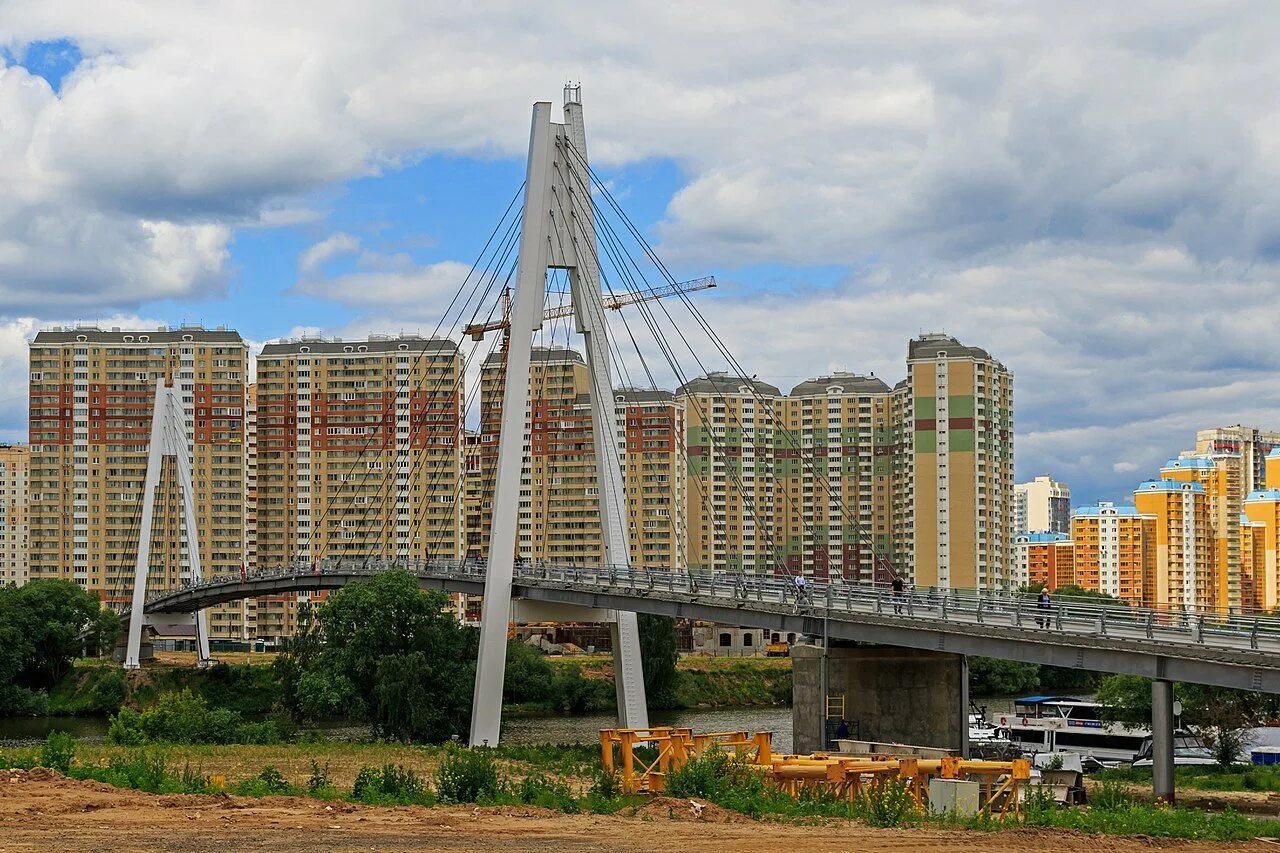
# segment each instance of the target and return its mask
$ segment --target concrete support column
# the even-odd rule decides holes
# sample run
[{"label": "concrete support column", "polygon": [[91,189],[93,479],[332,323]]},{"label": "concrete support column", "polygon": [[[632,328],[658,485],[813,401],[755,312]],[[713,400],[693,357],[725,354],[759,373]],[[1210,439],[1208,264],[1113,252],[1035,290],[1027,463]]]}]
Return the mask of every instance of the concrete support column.
[{"label": "concrete support column", "polygon": [[1153,786],[1154,796],[1171,804],[1175,801],[1174,772],[1174,710],[1173,685],[1171,681],[1157,679],[1152,682]]},{"label": "concrete support column", "polygon": [[960,721],[959,732],[961,740],[960,755],[966,759],[970,758],[969,723],[970,694],[969,689],[969,666],[967,656],[961,655],[959,659],[960,672],[959,681],[960,696],[959,705]]}]

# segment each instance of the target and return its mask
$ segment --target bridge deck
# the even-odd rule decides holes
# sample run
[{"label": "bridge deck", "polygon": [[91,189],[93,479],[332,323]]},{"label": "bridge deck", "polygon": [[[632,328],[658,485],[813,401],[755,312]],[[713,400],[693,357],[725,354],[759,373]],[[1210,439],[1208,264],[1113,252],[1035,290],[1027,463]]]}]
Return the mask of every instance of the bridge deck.
[{"label": "bridge deck", "polygon": [[[1058,601],[1045,611],[1024,597],[965,593],[894,594],[882,587],[845,583],[813,584],[802,594],[784,580],[751,576],[721,576],[579,567],[517,566],[515,595],[526,599],[596,608],[626,610],[860,641],[1280,693],[1280,619],[1219,614],[1196,614]],[[153,595],[144,607],[148,614],[191,612],[223,602],[286,592],[332,590],[390,567],[327,567],[320,572],[277,570],[216,578],[190,587]],[[442,562],[410,565],[423,587],[478,594],[483,592],[484,568],[479,564]]]}]

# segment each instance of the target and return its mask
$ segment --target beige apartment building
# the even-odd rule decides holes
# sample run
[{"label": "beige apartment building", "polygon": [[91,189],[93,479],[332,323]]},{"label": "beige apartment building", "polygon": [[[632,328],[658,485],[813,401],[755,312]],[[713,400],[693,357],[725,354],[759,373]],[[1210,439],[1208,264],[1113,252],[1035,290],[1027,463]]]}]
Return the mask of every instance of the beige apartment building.
[{"label": "beige apartment building", "polygon": [[1218,452],[1207,454],[1186,454],[1168,461],[1160,470],[1161,479],[1199,483],[1205,489],[1212,533],[1213,581],[1212,598],[1201,603],[1239,611],[1247,594],[1242,576],[1243,564],[1241,522],[1247,493],[1245,485],[1250,476],[1249,469],[1253,466],[1247,455],[1239,452]]},{"label": "beige apartment building", "polygon": [[1184,607],[1190,609],[1212,607],[1216,601],[1214,554],[1214,535],[1207,494],[1201,482],[1166,480],[1144,481],[1134,492],[1136,512],[1155,517],[1155,556],[1151,601],[1154,606]]},{"label": "beige apartment building", "polygon": [[906,492],[899,530],[903,535],[902,564],[914,566],[914,583],[920,587],[1006,589],[1017,581],[1013,557],[1014,508],[1012,374],[986,351],[941,334],[926,334],[909,342],[907,362],[908,378],[895,392],[903,397],[897,414],[911,461],[899,470],[899,479]]},{"label": "beige apartment building", "polygon": [[314,566],[319,560],[383,557],[456,559],[460,554],[462,514],[456,508],[461,499],[463,359],[456,342],[410,336],[347,341],[312,338],[267,344],[259,357],[256,394],[257,442],[257,564]]},{"label": "beige apartment building", "polygon": [[[128,330],[85,327],[40,331],[30,345],[30,576],[71,579],[116,608],[128,602],[132,589],[152,414],[157,378],[178,386],[183,400],[194,486],[199,545],[205,574],[237,571],[244,558],[244,394],[248,362],[247,348],[238,332],[185,325],[179,329]],[[190,578],[189,558],[181,542],[181,506],[172,461],[164,462],[151,541],[150,589],[169,589]],[[210,616],[211,635],[218,636],[219,615],[239,607],[217,608]]]},{"label": "beige apartment building", "polygon": [[893,466],[899,451],[899,437],[893,426],[893,404],[890,386],[873,376],[839,372],[800,382],[776,407],[781,414],[774,445],[774,506],[779,544],[789,573],[842,578],[853,581],[888,581],[896,571],[908,575],[908,567],[896,565],[892,534],[894,486]]},{"label": "beige apartment building", "polygon": [[783,398],[779,388],[759,380],[713,372],[683,384],[676,392],[685,409],[687,444],[687,518],[689,567],[710,571],[773,573],[780,570],[780,545],[775,530],[775,479],[774,466],[775,418]]},{"label": "beige apartment building", "polygon": [[24,445],[0,445],[0,585],[22,585],[28,578],[28,557],[29,447]]}]

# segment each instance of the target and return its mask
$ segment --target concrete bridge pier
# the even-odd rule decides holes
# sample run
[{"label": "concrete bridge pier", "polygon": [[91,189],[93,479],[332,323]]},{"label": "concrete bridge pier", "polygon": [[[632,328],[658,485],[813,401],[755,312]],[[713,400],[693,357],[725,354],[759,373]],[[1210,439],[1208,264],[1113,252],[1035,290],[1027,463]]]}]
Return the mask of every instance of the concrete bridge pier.
[{"label": "concrete bridge pier", "polygon": [[1156,678],[1152,683],[1152,726],[1153,792],[1155,797],[1171,804],[1175,803],[1174,762],[1175,712],[1172,682]]},{"label": "concrete bridge pier", "polygon": [[[842,717],[847,722],[853,739],[947,748],[968,756],[968,669],[966,656],[950,653],[881,646],[840,644],[833,641],[824,658],[822,646],[802,645],[793,646],[793,749],[800,754],[836,747],[830,740]],[[826,696],[821,695],[826,682]]]}]

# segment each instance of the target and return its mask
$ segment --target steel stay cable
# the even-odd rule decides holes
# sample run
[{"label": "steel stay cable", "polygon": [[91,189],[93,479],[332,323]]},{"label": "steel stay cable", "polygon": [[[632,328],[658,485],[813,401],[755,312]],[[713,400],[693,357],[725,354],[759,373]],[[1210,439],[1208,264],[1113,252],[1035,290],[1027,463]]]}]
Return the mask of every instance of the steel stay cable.
[{"label": "steel stay cable", "polygon": [[[817,471],[812,459],[805,460],[803,449],[795,441],[789,430],[781,430],[792,443],[794,449],[799,450],[802,463],[808,461],[811,476],[821,483],[859,539],[866,542],[872,552],[872,569],[874,574],[878,556],[886,565],[891,574],[896,576],[891,559],[879,553],[872,537],[863,528],[860,521],[854,519],[840,496],[836,494],[826,476]],[[650,259],[672,285],[677,284],[674,278],[618,204],[604,183],[589,166],[579,152],[570,145],[570,149],[584,165],[596,184]],[[737,373],[745,378],[745,371],[725,346],[687,295],[675,287],[676,294],[685,304],[691,314]],[[775,425],[778,421],[777,414],[772,405],[756,394],[752,388],[753,397],[768,408]],[[660,307],[668,315],[680,336],[685,338],[664,304]],[[698,358],[690,346],[691,354]]]},{"label": "steel stay cable", "polygon": [[[577,232],[582,234],[583,240],[590,249],[602,282],[609,291],[611,297],[616,301],[617,297],[605,274],[605,267],[598,254],[595,239],[587,237],[582,218],[576,218],[578,226]],[[636,352],[638,358],[648,377],[651,388],[657,389],[657,383],[623,311],[617,311]],[[611,247],[608,239],[604,240],[605,252],[610,258],[616,272],[620,272],[625,288],[630,280],[629,271],[619,262]],[[683,505],[669,511],[669,526],[675,540],[678,544],[681,538],[675,524],[676,513],[683,514]],[[704,510],[707,509],[707,496],[703,485],[698,478],[694,478],[694,483],[700,494]],[[593,216],[593,222],[603,223],[608,230],[608,223],[601,210],[598,217]],[[583,187],[581,179],[575,172],[574,176],[587,198],[591,198],[589,189]],[[678,442],[684,437],[677,434],[676,425],[673,420],[672,427],[673,442]],[[619,351],[618,359],[630,383],[629,373]],[[727,539],[727,531],[722,520],[720,526],[722,535]],[[716,523],[716,513],[707,511],[712,518],[713,528]],[[686,527],[685,534],[686,554],[682,555],[687,561],[687,541],[688,531]],[[629,292],[633,294],[638,290],[632,286]],[[576,245],[577,235],[573,234],[573,238]],[[593,210],[597,208],[592,200]],[[676,453],[676,448],[672,447],[672,452]],[[659,338],[655,331],[655,338]],[[660,347],[662,342],[658,340]]]},{"label": "steel stay cable", "polygon": [[[776,558],[777,550],[772,531],[772,524],[763,522],[754,498],[748,496],[740,475],[727,469],[728,477],[741,497],[774,557],[771,562],[785,574],[791,574],[790,567]],[[666,345],[664,336],[660,332],[649,308],[646,303],[637,303],[638,308],[667,359],[668,363],[683,385],[688,384],[688,380],[674,355]],[[606,251],[614,260],[615,266],[625,270],[624,283],[630,279],[630,272],[617,257],[629,257],[621,245],[618,237],[601,211],[600,220],[604,225],[605,238],[604,243]],[[689,394],[689,399],[697,409],[700,417],[708,424],[712,424],[696,395]],[[717,439],[709,425],[706,436],[712,445],[713,452],[718,449]],[[727,516],[718,518],[713,510],[711,514],[713,526],[718,519],[722,528],[727,524]],[[704,373],[708,373],[695,352],[689,349]]]},{"label": "steel stay cable", "polygon": [[[457,301],[488,252],[494,238],[502,228],[503,223],[514,208],[524,186],[522,182],[487,239],[471,268],[451,298],[434,330],[428,339],[436,338]],[[372,445],[379,433],[372,433],[346,471],[348,475],[354,472],[357,463],[361,460]],[[324,524],[334,504],[334,500],[328,499],[320,520],[311,526],[312,536],[324,529]],[[314,559],[322,559],[330,541],[326,538],[322,543],[317,554],[313,541],[309,540],[310,549]],[[394,409],[394,395],[391,404],[383,413],[381,426],[385,426],[385,420]],[[413,363],[415,367],[426,351],[425,346]],[[508,229],[508,234],[519,220],[518,216],[512,219],[512,224]],[[369,471],[366,467],[364,478],[368,476]],[[473,289],[473,293],[479,284],[478,280],[476,285]],[[359,487],[363,487],[363,476]]]}]

